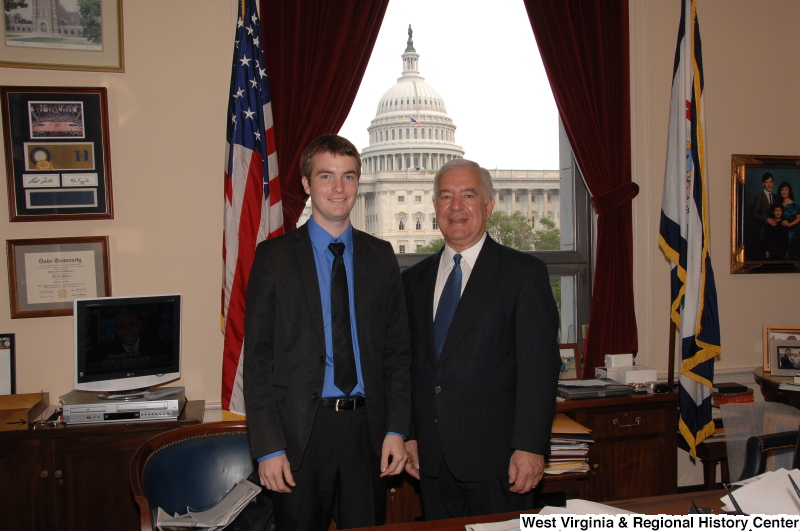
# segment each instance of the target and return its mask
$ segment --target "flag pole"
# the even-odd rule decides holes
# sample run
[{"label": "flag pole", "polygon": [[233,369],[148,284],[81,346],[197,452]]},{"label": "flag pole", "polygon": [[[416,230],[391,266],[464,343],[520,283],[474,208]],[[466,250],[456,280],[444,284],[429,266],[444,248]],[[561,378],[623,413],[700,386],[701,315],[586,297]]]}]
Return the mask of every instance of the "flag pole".
[{"label": "flag pole", "polygon": [[674,321],[670,318],[669,335],[669,344],[668,367],[668,384],[670,388],[674,388],[675,357],[675,337],[677,333],[677,328]]}]

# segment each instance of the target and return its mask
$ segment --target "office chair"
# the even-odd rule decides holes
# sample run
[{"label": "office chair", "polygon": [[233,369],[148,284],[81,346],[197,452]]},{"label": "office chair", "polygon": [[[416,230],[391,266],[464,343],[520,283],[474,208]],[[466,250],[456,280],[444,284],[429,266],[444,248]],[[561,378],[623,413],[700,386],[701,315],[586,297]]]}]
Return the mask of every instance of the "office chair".
[{"label": "office chair", "polygon": [[247,478],[256,467],[251,456],[246,422],[227,421],[188,426],[160,434],[147,441],[137,450],[132,459],[130,469],[130,483],[132,492],[140,512],[140,523],[142,531],[151,531],[155,529],[157,511],[159,507],[171,516],[176,513],[185,514],[188,506],[198,511],[207,509],[215,504],[241,480]]},{"label": "office chair", "polygon": [[746,445],[744,467],[739,480],[749,479],[766,471],[768,457],[776,452],[793,450],[792,468],[800,468],[800,434],[800,430],[791,431],[753,436],[748,439]]}]

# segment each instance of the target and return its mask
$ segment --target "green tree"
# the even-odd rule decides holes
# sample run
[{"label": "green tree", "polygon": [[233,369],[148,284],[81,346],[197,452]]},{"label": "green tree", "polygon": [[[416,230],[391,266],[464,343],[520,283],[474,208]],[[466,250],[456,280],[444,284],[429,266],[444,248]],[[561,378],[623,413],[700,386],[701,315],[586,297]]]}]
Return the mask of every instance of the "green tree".
[{"label": "green tree", "polygon": [[430,242],[426,245],[419,247],[415,252],[425,253],[430,252],[435,252],[444,246],[444,238],[439,238]]},{"label": "green tree", "polygon": [[[4,8],[5,14],[4,19],[5,25],[5,29],[9,31],[12,18],[8,13],[15,9],[20,8],[27,8],[28,6],[26,0],[4,0]],[[17,12],[14,16],[14,22],[21,22],[21,16]]]},{"label": "green tree", "polygon": [[540,224],[543,228],[535,231],[536,247],[537,250],[557,250],[561,249],[560,230],[556,225],[555,221],[545,217],[540,219]]},{"label": "green tree", "polygon": [[521,211],[516,211],[509,215],[499,211],[495,211],[487,223],[487,230],[494,240],[504,245],[520,250],[530,250],[534,248],[535,239],[535,235],[529,219]]},{"label": "green tree", "polygon": [[102,25],[100,0],[78,0],[78,4],[81,17],[81,21],[83,26],[83,36],[90,42],[97,44],[102,44]]}]

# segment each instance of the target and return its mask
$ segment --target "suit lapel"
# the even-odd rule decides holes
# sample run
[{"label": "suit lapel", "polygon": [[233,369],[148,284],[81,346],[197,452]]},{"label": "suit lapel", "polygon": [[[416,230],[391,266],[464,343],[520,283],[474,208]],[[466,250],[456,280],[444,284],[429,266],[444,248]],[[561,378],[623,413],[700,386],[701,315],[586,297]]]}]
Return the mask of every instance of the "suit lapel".
[{"label": "suit lapel", "polygon": [[420,330],[420,337],[425,338],[425,353],[432,365],[437,364],[433,335],[433,306],[434,294],[439,264],[443,250],[442,248],[427,265],[427,269],[420,274],[420,279],[415,288],[413,293],[415,309],[415,314],[422,316],[416,319],[416,325]]},{"label": "suit lapel", "polygon": [[324,352],[325,348],[325,344],[324,325],[322,311],[321,298],[319,287],[319,283],[312,245],[308,232],[308,227],[305,224],[294,231],[295,237],[295,250],[299,266],[300,273],[303,278],[307,302],[311,312],[311,316],[320,341]]},{"label": "suit lapel", "polygon": [[497,244],[488,235],[475,263],[451,324],[439,361],[444,361],[446,357],[456,350],[466,332],[472,327],[475,320],[480,314],[491,293],[495,290],[500,278],[498,274],[500,270],[497,252]]}]

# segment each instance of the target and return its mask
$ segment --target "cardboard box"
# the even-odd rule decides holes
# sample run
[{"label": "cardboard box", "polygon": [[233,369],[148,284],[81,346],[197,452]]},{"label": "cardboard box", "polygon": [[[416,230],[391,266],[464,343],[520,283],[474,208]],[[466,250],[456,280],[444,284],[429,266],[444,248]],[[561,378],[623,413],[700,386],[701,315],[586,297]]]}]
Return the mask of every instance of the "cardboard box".
[{"label": "cardboard box", "polygon": [[614,376],[609,375],[610,378],[620,383],[629,384],[653,382],[657,381],[657,374],[654,368],[646,366],[631,366],[627,367],[621,367],[615,368],[615,372]]},{"label": "cardboard box", "polygon": [[605,356],[604,361],[605,367],[609,368],[616,367],[629,367],[634,365],[633,354],[609,354]]},{"label": "cardboard box", "polygon": [[26,394],[0,395],[0,431],[21,430],[27,430],[29,427],[49,405],[49,393],[30,393]]}]

